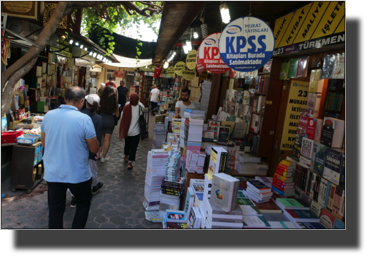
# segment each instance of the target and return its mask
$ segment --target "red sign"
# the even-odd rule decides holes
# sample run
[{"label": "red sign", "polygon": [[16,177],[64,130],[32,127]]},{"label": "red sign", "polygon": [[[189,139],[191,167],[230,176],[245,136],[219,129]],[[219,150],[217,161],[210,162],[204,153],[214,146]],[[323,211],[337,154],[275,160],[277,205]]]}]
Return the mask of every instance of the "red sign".
[{"label": "red sign", "polygon": [[207,70],[213,73],[223,73],[231,69],[227,66],[222,59],[219,53],[219,49],[218,47],[219,43],[219,39],[221,32],[215,33],[208,36],[203,40],[198,50],[198,54],[199,60],[202,66]]},{"label": "red sign", "polygon": [[163,66],[155,66],[154,77],[155,78],[159,78],[161,73],[163,69]]},{"label": "red sign", "polygon": [[200,74],[204,71],[204,67],[203,66],[200,62],[199,60],[199,56],[197,52],[197,54],[196,69],[199,74]]}]

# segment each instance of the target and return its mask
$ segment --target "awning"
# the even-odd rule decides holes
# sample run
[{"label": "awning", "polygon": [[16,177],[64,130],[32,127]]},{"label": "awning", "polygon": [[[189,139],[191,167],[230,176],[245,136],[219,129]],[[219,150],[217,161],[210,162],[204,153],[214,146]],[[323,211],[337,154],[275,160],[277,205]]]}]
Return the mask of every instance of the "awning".
[{"label": "awning", "polygon": [[[135,58],[136,54],[136,47],[139,42],[135,39],[131,38],[115,33],[111,34],[106,28],[102,28],[98,25],[94,25],[89,37],[94,43],[101,47],[102,43],[99,41],[104,38],[103,44],[107,46],[110,40],[105,35],[114,36],[112,42],[115,42],[114,46],[115,48],[113,52],[114,56],[118,55],[123,57],[130,58]],[[140,48],[141,54],[138,58],[145,59],[149,59],[154,57],[154,53],[156,46],[156,42],[139,41],[143,43]]]},{"label": "awning", "polygon": [[107,66],[120,67],[131,68],[135,68],[139,67],[148,66],[152,64],[152,59],[140,59],[138,63],[136,58],[129,58],[125,57],[115,54],[113,54],[120,63],[111,63],[107,64]]}]

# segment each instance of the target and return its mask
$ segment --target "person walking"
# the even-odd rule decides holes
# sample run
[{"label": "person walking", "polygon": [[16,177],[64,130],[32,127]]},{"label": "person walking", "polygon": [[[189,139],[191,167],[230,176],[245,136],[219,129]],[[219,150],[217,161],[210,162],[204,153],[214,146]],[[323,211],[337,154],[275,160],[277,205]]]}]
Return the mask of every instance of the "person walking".
[{"label": "person walking", "polygon": [[41,124],[41,141],[44,148],[43,165],[44,163],[44,174],[43,178],[47,183],[48,187],[49,229],[63,229],[63,217],[65,209],[66,197],[67,188],[76,198],[77,204],[72,226],[73,229],[83,229],[86,224],[91,204],[92,195],[91,191],[92,177],[88,159],[89,151],[93,153],[97,153],[99,149],[99,143],[96,137],[94,125],[90,117],[80,112],[85,98],[85,91],[79,87],[74,87],[67,90],[65,96],[66,104],[62,104],[56,109],[47,112]]},{"label": "person walking", "polygon": [[98,94],[98,95],[100,98],[104,90],[105,86],[105,84],[104,83],[100,83],[100,87],[97,94]]},{"label": "person walking", "polygon": [[120,114],[118,118],[117,117],[116,126],[121,116],[121,113],[127,101],[127,99],[129,96],[129,90],[125,85],[125,83],[122,79],[120,82],[120,86],[117,88],[118,92],[118,96],[119,112]]},{"label": "person walking", "polygon": [[117,102],[117,90],[111,86],[106,86],[100,98],[101,99],[101,103],[99,108],[100,114],[102,118],[102,139],[101,146],[103,149],[102,155],[99,161],[103,163],[109,160],[109,157],[107,157],[108,149],[109,151],[111,137],[115,126],[115,117],[119,117],[120,113],[119,112],[119,108]]},{"label": "person walking", "polygon": [[133,169],[133,162],[136,158],[136,153],[140,138],[140,133],[141,131],[139,123],[139,118],[143,111],[144,106],[139,100],[138,94],[134,93],[130,95],[130,101],[125,105],[123,109],[123,113],[119,129],[119,140],[125,139],[124,156],[124,161],[128,163],[128,169]]},{"label": "person walking", "polygon": [[156,115],[154,113],[154,110],[157,106],[157,104],[160,99],[160,91],[157,86],[153,85],[153,88],[150,93],[149,98],[150,103],[152,112],[152,115]]}]

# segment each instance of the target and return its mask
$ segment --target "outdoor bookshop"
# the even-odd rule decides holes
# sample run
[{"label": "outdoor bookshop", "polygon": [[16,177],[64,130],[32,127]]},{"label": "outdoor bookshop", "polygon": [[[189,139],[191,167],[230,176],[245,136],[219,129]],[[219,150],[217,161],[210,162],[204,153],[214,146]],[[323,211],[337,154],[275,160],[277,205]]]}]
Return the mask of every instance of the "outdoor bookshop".
[{"label": "outdoor bookshop", "polygon": [[[220,41],[218,45],[209,47],[220,53],[216,57],[203,54],[205,38],[198,49],[197,73],[192,76],[185,72],[187,64],[179,64],[171,68],[177,77],[172,79],[173,87],[161,95],[160,113],[155,120],[154,144],[148,155],[144,194],[144,207],[147,221],[162,223],[162,229],[345,229],[345,73],[344,28],[337,28],[335,37],[327,40],[336,42],[335,47],[329,47],[325,36],[324,45],[306,50],[306,42],[296,49],[279,38],[275,41],[274,51],[259,65],[247,62],[242,65],[225,52],[227,47],[222,40],[229,36],[225,28],[221,33],[212,34],[207,37]],[[184,117],[176,117],[173,105],[167,104],[181,99],[181,92],[184,88],[191,89],[191,100],[196,109],[185,109]],[[280,17],[274,28],[280,35],[284,35],[277,23],[282,22]],[[202,76],[205,70],[208,76]],[[216,62],[221,65],[212,66]]]}]

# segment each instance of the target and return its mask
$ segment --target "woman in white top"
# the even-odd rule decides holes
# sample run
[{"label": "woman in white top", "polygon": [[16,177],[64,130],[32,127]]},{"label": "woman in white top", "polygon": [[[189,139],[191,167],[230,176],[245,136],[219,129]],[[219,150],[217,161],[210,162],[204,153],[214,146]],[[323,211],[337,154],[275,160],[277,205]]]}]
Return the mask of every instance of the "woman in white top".
[{"label": "woman in white top", "polygon": [[140,131],[139,121],[140,113],[142,114],[144,107],[143,103],[139,103],[139,98],[138,94],[134,93],[130,95],[130,101],[125,105],[123,109],[123,113],[120,124],[119,133],[119,140],[125,139],[124,156],[124,161],[128,163],[128,169],[133,169],[132,161],[136,161],[135,160],[136,153],[139,142],[140,136]]}]

